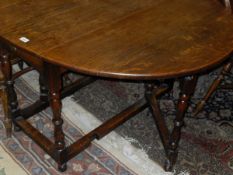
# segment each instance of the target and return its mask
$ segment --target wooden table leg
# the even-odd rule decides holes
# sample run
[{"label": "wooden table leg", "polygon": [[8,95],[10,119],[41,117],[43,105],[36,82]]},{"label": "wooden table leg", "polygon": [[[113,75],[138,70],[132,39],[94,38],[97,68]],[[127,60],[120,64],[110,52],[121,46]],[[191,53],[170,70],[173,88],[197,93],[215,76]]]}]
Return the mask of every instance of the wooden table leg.
[{"label": "wooden table leg", "polygon": [[153,116],[155,120],[156,125],[158,129],[160,136],[162,142],[165,150],[167,149],[168,145],[169,135],[169,131],[163,116],[162,115],[160,109],[159,104],[157,100],[157,95],[156,95],[160,88],[161,87],[154,84],[146,84],[146,97],[151,108]]},{"label": "wooden table leg", "polygon": [[177,158],[178,146],[180,138],[181,133],[181,129],[184,123],[184,116],[188,106],[188,103],[192,94],[193,94],[196,86],[197,78],[195,77],[185,77],[180,84],[181,86],[181,91],[177,109],[176,117],[174,121],[174,127],[172,131],[173,132],[170,132],[167,126],[164,118],[161,113],[158,102],[156,98],[156,95],[160,88],[160,87],[153,84],[150,84],[146,85],[146,96],[149,103],[151,107],[154,118],[161,138],[165,151],[167,158],[165,165],[165,170],[167,171],[171,171],[175,163]]},{"label": "wooden table leg", "polygon": [[5,79],[3,75],[1,68],[0,70],[0,97],[2,101],[3,110],[4,114],[4,125],[6,129],[6,135],[7,137],[11,137],[12,131],[12,122],[11,117],[8,106],[8,98],[6,88],[6,84]]},{"label": "wooden table leg", "polygon": [[203,99],[198,103],[193,113],[195,117],[199,112],[203,110],[204,106],[210,97],[217,89],[223,80],[225,76],[225,75],[229,74],[232,68],[233,64],[233,59],[230,60],[230,61],[225,64],[221,72],[218,76],[213,82],[207,92]]},{"label": "wooden table leg", "polygon": [[165,169],[170,170],[173,166],[177,158],[177,150],[180,138],[181,133],[181,129],[184,124],[184,118],[186,110],[187,110],[189,101],[195,90],[196,85],[197,81],[197,77],[186,77],[182,80],[181,85],[181,90],[180,97],[178,103],[176,117],[174,121],[174,127],[169,139],[168,156],[168,162],[166,166],[165,164]]},{"label": "wooden table leg", "polygon": [[[51,64],[46,64],[45,62],[45,76],[43,76],[47,78],[46,84],[47,83],[49,91],[50,105],[53,113],[53,117],[52,121],[54,125],[54,134],[55,148],[58,152],[59,153],[64,152],[65,148],[65,138],[62,127],[63,123],[63,120],[61,116],[61,110],[62,106],[61,99],[61,95],[62,81],[59,67]],[[61,155],[63,154],[56,154],[59,156],[57,157],[58,169],[62,172],[64,172],[67,168],[66,163],[62,163],[61,159],[62,161]]]},{"label": "wooden table leg", "polygon": [[6,87],[6,90],[8,99],[8,103],[10,107],[10,114],[14,125],[14,129],[15,131],[19,131],[20,130],[18,126],[15,124],[14,120],[19,116],[20,112],[18,108],[18,104],[17,97],[14,87],[14,82],[12,78],[12,70],[11,59],[11,55],[8,53],[4,51],[1,51],[0,60],[1,58],[1,69],[5,79],[7,89]]}]

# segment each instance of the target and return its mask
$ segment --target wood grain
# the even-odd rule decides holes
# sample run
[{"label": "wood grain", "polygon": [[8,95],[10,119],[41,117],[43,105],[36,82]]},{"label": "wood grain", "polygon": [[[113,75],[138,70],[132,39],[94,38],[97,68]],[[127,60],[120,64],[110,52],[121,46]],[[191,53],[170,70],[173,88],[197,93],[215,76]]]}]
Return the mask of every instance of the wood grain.
[{"label": "wood grain", "polygon": [[[223,2],[233,2],[229,0],[126,0],[51,0],[47,1],[31,0],[10,0],[0,2],[0,46],[6,53],[1,55],[3,73],[8,83],[7,87],[13,122],[41,146],[58,164],[59,171],[64,171],[66,167],[66,162],[89,146],[92,140],[101,138],[149,105],[151,108],[163,142],[168,160],[165,169],[171,170],[176,160],[179,141],[185,112],[188,106],[188,102],[195,89],[196,79],[196,74],[214,67],[227,60],[232,53],[233,43],[233,20],[228,8],[224,8]],[[64,135],[62,127],[63,121],[61,117],[61,98],[71,93],[77,88],[93,81],[92,79],[75,83],[62,90],[62,76],[66,69],[85,74],[113,78],[139,80],[169,79],[169,81],[182,76],[181,93],[177,108],[177,113],[172,132],[170,133],[160,112],[156,97],[160,92],[164,92],[167,88],[157,88],[152,84],[146,85],[146,101],[143,99],[106,122],[69,146],[65,144]],[[41,98],[31,106],[22,110],[18,109],[16,96],[12,80],[10,60],[11,56],[18,56],[40,72]],[[54,136],[54,144],[29,124],[26,119],[48,106],[48,99],[53,112]]]},{"label": "wood grain", "polygon": [[[172,1],[164,0],[155,1],[151,0],[139,0],[135,1],[131,0],[122,1],[118,0],[87,0],[79,1],[70,0],[64,1],[52,0],[48,2],[40,1],[19,1],[10,6],[0,5],[2,13],[0,20],[1,27],[0,32],[0,36],[16,46],[34,54],[38,57],[50,62],[55,63],[73,70],[83,73],[108,77],[126,79],[142,79],[171,78],[199,72],[213,67],[227,58],[232,51],[233,41],[233,24],[232,17],[226,11],[222,5],[218,0],[198,0],[194,1],[186,0],[176,0]],[[26,37],[31,41],[25,44],[18,39],[23,36]]]}]

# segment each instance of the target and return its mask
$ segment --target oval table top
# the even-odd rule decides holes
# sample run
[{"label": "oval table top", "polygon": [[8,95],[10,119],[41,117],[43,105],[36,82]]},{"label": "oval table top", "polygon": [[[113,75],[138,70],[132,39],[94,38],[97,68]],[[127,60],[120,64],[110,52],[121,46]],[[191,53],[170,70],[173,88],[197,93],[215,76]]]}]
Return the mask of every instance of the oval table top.
[{"label": "oval table top", "polygon": [[66,1],[54,0],[45,1],[37,0],[10,0],[8,1],[0,1],[0,37],[25,51],[32,53],[37,58],[60,65],[78,72],[87,74],[114,78],[129,79],[145,79],[172,78],[199,72],[217,65],[224,60],[231,54],[233,46],[233,19],[218,0],[64,0]]}]

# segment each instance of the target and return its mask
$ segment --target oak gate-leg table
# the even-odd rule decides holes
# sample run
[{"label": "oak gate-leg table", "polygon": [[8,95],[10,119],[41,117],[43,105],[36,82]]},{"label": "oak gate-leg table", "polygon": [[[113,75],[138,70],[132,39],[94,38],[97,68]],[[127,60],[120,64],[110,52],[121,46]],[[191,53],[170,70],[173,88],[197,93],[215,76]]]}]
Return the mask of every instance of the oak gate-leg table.
[{"label": "oak gate-leg table", "polygon": [[[64,171],[66,167],[66,162],[88,147],[94,139],[100,139],[118,126],[146,108],[150,107],[160,134],[167,158],[165,169],[171,170],[177,158],[178,146],[185,113],[190,98],[194,91],[198,75],[203,72],[211,69],[228,59],[231,54],[233,46],[233,19],[218,0],[176,0],[172,1],[166,0],[123,0],[68,0],[64,1],[54,0],[47,1],[31,0],[0,1],[0,23],[1,67],[6,78],[10,106],[12,118],[15,127],[22,130],[47,152],[58,164],[59,170]],[[134,104],[69,146],[66,146],[62,127],[63,121],[61,117],[61,99],[88,84],[101,77],[123,80],[140,81],[145,82],[145,97]],[[12,79],[10,61],[13,56],[17,56],[37,70],[40,74],[40,86],[41,92],[40,99],[26,109],[19,109]],[[170,133],[160,112],[157,97],[171,88],[171,82],[179,78],[181,90],[180,97],[177,107],[177,112],[174,122],[174,128]],[[54,143],[43,135],[26,120],[50,105],[53,111],[54,137]],[[67,87],[62,86],[62,76],[68,71],[73,71],[87,76]]]}]

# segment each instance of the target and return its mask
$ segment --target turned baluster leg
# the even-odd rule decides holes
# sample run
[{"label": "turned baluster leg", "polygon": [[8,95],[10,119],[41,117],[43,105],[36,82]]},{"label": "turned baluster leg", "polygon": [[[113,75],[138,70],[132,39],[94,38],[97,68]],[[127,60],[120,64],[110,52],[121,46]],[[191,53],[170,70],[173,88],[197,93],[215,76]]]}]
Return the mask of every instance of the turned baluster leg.
[{"label": "turned baluster leg", "polygon": [[174,122],[174,127],[169,139],[168,148],[167,153],[168,151],[168,160],[165,166],[165,169],[169,171],[170,170],[172,169],[174,164],[175,164],[177,157],[178,150],[177,150],[181,134],[181,129],[184,124],[184,119],[185,113],[188,107],[188,104],[192,94],[193,94],[196,86],[197,81],[197,77],[192,76],[190,77],[185,77],[182,81],[180,85],[181,87],[180,97],[178,103],[176,116]]},{"label": "turned baluster leg", "polygon": [[50,105],[53,113],[53,117],[52,121],[54,125],[54,134],[55,146],[57,153],[57,157],[58,169],[63,172],[64,171],[67,169],[66,164],[61,163],[61,154],[60,154],[65,148],[65,138],[62,127],[63,123],[63,120],[61,116],[61,110],[62,106],[61,101],[61,91],[62,83],[59,67],[53,65],[47,64],[45,64],[45,68],[46,74],[47,75],[43,76],[47,78],[47,82],[49,86],[48,88],[49,90]]},{"label": "turned baluster leg", "polygon": [[195,89],[197,78],[195,77],[185,77],[182,82],[181,87],[181,91],[180,98],[178,104],[176,117],[174,121],[174,128],[172,132],[170,133],[166,124],[165,118],[162,116],[157,98],[157,96],[161,91],[164,87],[159,84],[146,84],[146,94],[145,94],[152,111],[153,116],[159,132],[165,151],[167,158],[165,165],[165,170],[167,171],[171,171],[175,162],[177,158],[177,152],[178,144],[180,139],[181,131],[183,124],[184,115],[188,106],[188,102]]},{"label": "turned baluster leg", "polygon": [[213,93],[214,93],[223,80],[226,74],[230,73],[231,70],[233,65],[233,59],[231,59],[223,68],[221,72],[211,85],[203,99],[198,103],[194,112],[194,115],[197,115],[203,108],[205,104]]},{"label": "turned baluster leg", "polygon": [[20,129],[16,124],[15,122],[14,122],[17,117],[20,116],[20,112],[18,106],[17,95],[14,88],[14,82],[12,79],[12,66],[10,62],[11,58],[11,56],[9,53],[3,52],[1,54],[1,67],[3,74],[5,78],[7,89],[7,91],[8,103],[10,107],[10,111],[14,126],[14,130],[16,131],[20,131]]},{"label": "turned baluster leg", "polygon": [[5,79],[3,75],[1,68],[0,71],[0,97],[2,101],[3,110],[4,114],[4,125],[6,129],[6,136],[9,137],[11,136],[12,130],[12,122],[11,117],[9,111],[8,102],[8,98],[6,90],[6,86]]}]

